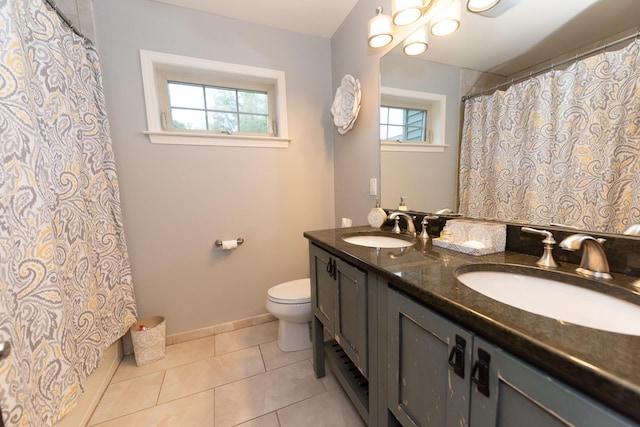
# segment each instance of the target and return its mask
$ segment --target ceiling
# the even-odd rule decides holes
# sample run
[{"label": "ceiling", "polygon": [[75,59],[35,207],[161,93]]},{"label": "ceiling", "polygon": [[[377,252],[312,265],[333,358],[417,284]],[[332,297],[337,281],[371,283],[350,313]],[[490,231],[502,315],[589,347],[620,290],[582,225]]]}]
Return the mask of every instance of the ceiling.
[{"label": "ceiling", "polygon": [[332,36],[359,0],[204,0],[155,0],[160,2],[211,13],[236,19],[270,26],[304,34],[328,38]]},{"label": "ceiling", "polygon": [[[461,28],[452,36],[436,38],[431,36],[429,49],[422,57],[428,60],[481,71],[490,71],[498,74],[509,75],[563,54],[608,38],[628,29],[640,29],[640,0],[521,0],[515,6],[498,17],[493,18],[476,15],[463,10]],[[161,2],[305,34],[330,38],[359,0],[155,0]],[[363,33],[363,44],[367,35]]]},{"label": "ceiling", "polygon": [[498,17],[490,18],[463,11],[460,29],[450,37],[430,37],[429,48],[421,57],[433,61],[481,71],[488,71],[507,76],[570,52],[598,43],[629,29],[640,30],[640,0],[523,0]]}]

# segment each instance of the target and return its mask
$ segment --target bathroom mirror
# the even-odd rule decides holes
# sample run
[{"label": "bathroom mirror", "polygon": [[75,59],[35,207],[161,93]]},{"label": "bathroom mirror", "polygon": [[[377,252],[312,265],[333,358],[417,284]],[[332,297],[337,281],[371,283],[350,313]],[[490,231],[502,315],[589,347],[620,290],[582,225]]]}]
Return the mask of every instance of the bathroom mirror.
[{"label": "bathroom mirror", "polygon": [[500,16],[491,18],[475,15],[464,10],[459,31],[446,38],[430,37],[428,50],[421,55],[412,57],[403,54],[401,44],[380,59],[381,105],[385,105],[384,91],[394,88],[408,91],[441,94],[446,97],[445,142],[442,150],[426,152],[390,151],[381,142],[381,203],[384,208],[396,209],[401,196],[406,196],[409,210],[433,212],[443,208],[457,209],[457,189],[458,155],[462,114],[461,97],[481,91],[548,65],[548,61],[566,58],[634,33],[640,29],[636,17],[640,15],[640,3],[636,0],[568,0],[561,2],[553,0],[522,0],[515,7]]}]

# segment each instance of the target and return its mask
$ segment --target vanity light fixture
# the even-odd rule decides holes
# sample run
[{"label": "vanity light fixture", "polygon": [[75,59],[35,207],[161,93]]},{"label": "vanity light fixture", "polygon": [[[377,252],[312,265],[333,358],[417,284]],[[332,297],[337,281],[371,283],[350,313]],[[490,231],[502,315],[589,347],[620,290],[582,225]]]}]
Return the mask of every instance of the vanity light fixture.
[{"label": "vanity light fixture", "polygon": [[520,0],[466,0],[466,7],[468,11],[488,17],[496,17],[502,14],[512,7],[520,2]]},{"label": "vanity light fixture", "polygon": [[[392,0],[392,16],[394,25],[402,26],[411,24],[417,21],[422,15],[423,0]],[[429,4],[432,0],[428,0]]]},{"label": "vanity light fixture", "polygon": [[426,26],[421,26],[404,40],[403,45],[403,51],[406,55],[410,55],[410,56],[422,54],[424,52],[428,49],[428,32]]},{"label": "vanity light fixture", "polygon": [[445,8],[436,15],[430,22],[430,29],[432,35],[439,36],[445,36],[453,33],[460,27],[461,11],[461,5],[459,0],[454,0]]},{"label": "vanity light fixture", "polygon": [[[376,7],[376,15],[368,21],[368,45],[374,48],[378,48],[386,46],[392,42],[394,35],[394,25],[398,27],[414,23],[420,20],[430,21],[428,29],[434,36],[444,36],[453,33],[460,27],[461,11],[461,0],[392,0],[392,16],[384,15],[382,6]],[[403,49],[406,55],[419,55],[428,49],[427,34],[428,30],[420,27],[403,42]],[[483,0],[485,2],[493,1],[495,3],[501,0]],[[521,0],[502,0],[509,2]]]},{"label": "vanity light fixture", "polygon": [[389,44],[393,40],[392,29],[392,20],[391,16],[383,14],[383,8],[379,6],[376,10],[376,15],[368,21],[368,45],[375,48],[383,47]]}]

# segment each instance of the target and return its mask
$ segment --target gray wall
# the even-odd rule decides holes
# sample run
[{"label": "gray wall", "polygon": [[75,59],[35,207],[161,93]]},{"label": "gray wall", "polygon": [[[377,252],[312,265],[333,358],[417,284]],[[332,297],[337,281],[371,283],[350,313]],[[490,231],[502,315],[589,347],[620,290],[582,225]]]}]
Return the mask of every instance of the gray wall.
[{"label": "gray wall", "polygon": [[[378,128],[379,76],[379,57],[383,52],[369,48],[367,42],[367,20],[375,14],[377,2],[370,0],[360,0],[331,39],[332,71],[333,92],[339,87],[342,77],[348,73],[360,80],[362,95],[360,112],[353,129],[344,135],[340,135],[334,130],[335,156],[335,192],[336,226],[342,217],[352,218],[354,225],[368,224],[366,218],[369,211],[374,205],[375,197],[369,195],[369,178],[379,178],[380,161]],[[385,8],[391,11],[389,0]]]},{"label": "gray wall", "polygon": [[362,87],[361,111],[353,129],[345,135],[339,135],[334,129],[335,195],[336,223],[337,227],[342,217],[352,218],[354,225],[367,224],[367,215],[375,203],[376,196],[369,196],[369,179],[380,177],[379,110],[380,58],[408,35],[409,29],[395,35],[393,43],[385,48],[375,49],[369,47],[367,43],[367,24],[369,19],[375,15],[376,7],[382,6],[386,14],[391,12],[391,0],[360,0],[331,39],[332,81],[334,94],[344,74],[350,74],[359,79]]},{"label": "gray wall", "polygon": [[[280,282],[308,276],[308,250],[303,231],[332,227],[334,223],[333,158],[333,135],[330,108],[332,99],[330,43],[328,39],[306,36],[146,0],[94,0],[96,29],[119,179],[125,225],[140,316],[165,315],[169,335],[266,313],[264,306],[268,288]],[[153,145],[141,132],[147,129],[139,57],[139,49],[144,49],[234,63],[283,70],[286,74],[289,133],[293,139],[288,149],[273,149]],[[246,242],[235,251],[225,252],[214,249],[215,239],[231,239],[242,236]]]}]

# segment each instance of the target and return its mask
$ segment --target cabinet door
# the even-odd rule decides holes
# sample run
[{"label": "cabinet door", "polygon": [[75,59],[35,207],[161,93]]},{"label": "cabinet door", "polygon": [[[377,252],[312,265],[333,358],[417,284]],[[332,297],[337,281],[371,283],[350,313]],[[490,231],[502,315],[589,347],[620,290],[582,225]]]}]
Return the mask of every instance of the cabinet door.
[{"label": "cabinet door", "polygon": [[313,312],[330,334],[334,335],[334,326],[336,315],[337,291],[337,285],[333,275],[335,257],[331,256],[328,252],[310,244],[310,264],[312,296],[312,302]]},{"label": "cabinet door", "polygon": [[513,426],[526,427],[575,425],[580,426],[628,426],[634,424],[595,401],[489,343],[476,337],[474,343],[473,384],[471,394],[471,409],[470,418],[471,426]]},{"label": "cabinet door", "polygon": [[367,341],[367,273],[337,258],[336,262],[337,312],[335,324],[335,339],[365,377],[367,377],[367,359],[366,355]]},{"label": "cabinet door", "polygon": [[388,380],[388,408],[403,426],[467,426],[469,404],[470,370],[472,343],[472,335],[468,332],[408,298],[389,288],[388,303],[388,357],[389,361]]}]

